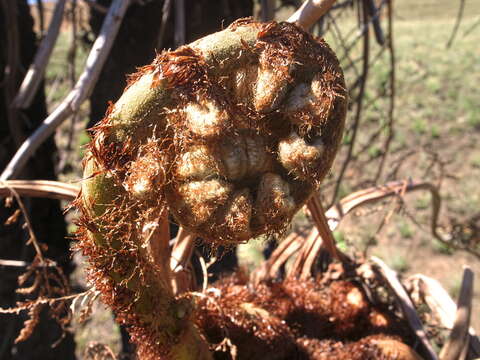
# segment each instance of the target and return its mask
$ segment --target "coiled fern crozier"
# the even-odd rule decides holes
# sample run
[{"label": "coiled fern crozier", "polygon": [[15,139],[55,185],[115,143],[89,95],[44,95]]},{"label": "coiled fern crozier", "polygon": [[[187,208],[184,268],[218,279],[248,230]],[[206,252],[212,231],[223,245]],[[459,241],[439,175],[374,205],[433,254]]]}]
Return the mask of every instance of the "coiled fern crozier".
[{"label": "coiled fern crozier", "polygon": [[90,277],[121,322],[127,325],[133,340],[137,345],[140,358],[211,359],[207,342],[192,321],[195,314],[193,301],[187,296],[176,296],[172,289],[169,263],[162,254],[168,245],[156,243],[164,230],[168,213],[186,230],[213,244],[235,244],[263,234],[282,234],[295,214],[308,200],[330,168],[342,136],[346,111],[347,97],[342,71],[335,55],[323,40],[316,40],[291,23],[260,23],[246,19],[237,21],[226,29],[170,52],[162,52],[152,63],[130,77],[126,90],[97,127],[85,158],[82,191],[76,202],[82,213],[79,246],[90,261]]}]

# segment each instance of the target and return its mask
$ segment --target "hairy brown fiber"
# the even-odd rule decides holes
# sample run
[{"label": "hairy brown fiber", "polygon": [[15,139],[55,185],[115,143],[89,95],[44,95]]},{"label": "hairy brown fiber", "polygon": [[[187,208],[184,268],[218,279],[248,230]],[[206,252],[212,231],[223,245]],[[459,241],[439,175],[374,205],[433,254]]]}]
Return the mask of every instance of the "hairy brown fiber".
[{"label": "hairy brown fiber", "polygon": [[[411,342],[404,320],[394,319],[384,314],[380,308],[370,303],[359,285],[351,281],[337,280],[327,284],[314,280],[287,279],[279,282],[263,282],[254,287],[243,279],[241,274],[236,274],[216,282],[207,292],[207,296],[199,298],[197,315],[195,320],[199,328],[204,331],[210,343],[219,343],[226,337],[237,350],[238,359],[333,359],[358,360],[362,359],[381,360],[418,360],[422,358],[406,343]],[[219,359],[232,359],[231,355],[223,349],[217,349],[214,356]]]}]

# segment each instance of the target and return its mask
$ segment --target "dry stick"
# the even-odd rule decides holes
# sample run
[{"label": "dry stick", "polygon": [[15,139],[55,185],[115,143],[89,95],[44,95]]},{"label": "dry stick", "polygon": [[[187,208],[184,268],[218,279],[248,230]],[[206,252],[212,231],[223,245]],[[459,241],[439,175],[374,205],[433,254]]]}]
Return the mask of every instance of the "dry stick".
[{"label": "dry stick", "polygon": [[0,259],[0,266],[15,267],[25,267],[29,265],[29,263],[19,260],[12,260]]},{"label": "dry stick", "polygon": [[48,198],[63,200],[72,201],[77,197],[80,189],[76,186],[56,181],[38,180],[9,180],[9,181],[0,181],[0,198],[10,196],[11,194],[11,188],[21,196]]},{"label": "dry stick", "polygon": [[473,23],[468,29],[464,31],[463,36],[464,37],[468,36],[470,33],[474,31],[476,27],[480,25],[480,18],[478,18],[475,23]]},{"label": "dry stick", "polygon": [[[35,304],[47,304],[51,305],[56,302],[69,300],[73,300],[80,297],[86,296],[90,293],[94,293],[95,298],[99,296],[99,291],[92,287],[87,290],[81,293],[74,294],[70,295],[66,295],[61,297],[49,298],[38,298],[35,300]],[[19,306],[12,308],[0,308],[0,314],[18,314],[22,311],[28,310],[31,305],[30,303],[26,303]]]},{"label": "dry stick", "polygon": [[308,31],[311,26],[322,16],[327,13],[332,6],[335,0],[306,0],[302,5],[287,21],[295,24]]},{"label": "dry stick", "polygon": [[388,22],[388,35],[387,46],[389,51],[390,57],[390,77],[389,81],[390,89],[389,100],[390,98],[388,113],[388,133],[386,141],[385,140],[383,155],[381,159],[380,163],[375,179],[378,181],[383,171],[384,166],[390,149],[391,143],[394,137],[394,120],[395,98],[395,56],[393,40],[393,12],[391,0],[387,0]]},{"label": "dry stick", "polygon": [[[376,7],[375,1],[373,0],[364,0],[366,3],[367,7],[372,23],[376,40],[379,45],[383,46],[385,41],[382,29],[380,25],[379,19],[380,9]],[[387,0],[388,4],[392,0]]]},{"label": "dry stick", "polygon": [[371,203],[376,202],[382,199],[399,194],[401,192],[407,192],[417,190],[430,190],[434,198],[432,216],[432,221],[437,227],[437,221],[441,203],[438,192],[432,184],[428,183],[421,183],[410,181],[393,181],[381,186],[372,187],[355,192],[345,197],[337,203],[330,207],[326,213],[330,229],[334,230],[339,224],[343,217],[358,207]]},{"label": "dry stick", "polygon": [[[369,29],[369,23],[373,23],[373,19],[367,16],[362,20],[360,18],[361,14],[361,10],[357,10],[357,15],[359,23],[359,29],[357,31],[355,36],[347,47],[346,52],[350,52],[356,44],[360,38],[364,36]],[[382,0],[378,7],[378,11],[380,12],[384,5],[387,0]],[[345,36],[347,41],[355,32],[354,30]],[[362,5],[366,5],[364,1],[357,1],[358,6]],[[340,62],[343,62],[344,58],[340,58]]]},{"label": "dry stick", "polygon": [[[21,268],[33,266],[31,265],[33,264],[25,261],[17,260],[12,260],[0,259],[0,266],[15,267],[23,267]],[[36,265],[34,266],[41,267],[50,267],[54,268],[58,266],[59,265],[55,262],[51,260],[50,259],[47,263],[43,264]]]},{"label": "dry stick", "polygon": [[[364,33],[363,52],[363,60],[362,73],[359,94],[357,100],[355,117],[354,119],[351,140],[348,150],[347,156],[338,175],[330,204],[333,204],[338,194],[340,188],[340,184],[342,181],[349,163],[352,159],[354,146],[356,139],[363,107],[364,94],[366,86],[369,67],[369,31],[367,26]],[[365,8],[366,6],[364,1],[363,18],[363,23],[367,25],[368,19],[368,15]]]},{"label": "dry stick", "polygon": [[[332,24],[332,28],[331,32],[333,36],[334,39],[338,39],[338,43],[339,43],[343,50],[345,50],[345,57],[348,61],[350,63],[346,66],[352,68],[354,72],[356,77],[359,79],[360,75],[356,66],[355,67],[355,63],[348,52],[346,47],[346,43],[345,39],[344,39],[339,27],[336,22],[334,17],[329,14],[328,18]],[[345,73],[346,69],[344,66],[344,71]]]},{"label": "dry stick", "polygon": [[[417,274],[407,278],[407,283],[412,284],[414,288],[418,290],[422,299],[436,316],[442,326],[448,329],[452,329],[455,321],[455,315],[457,311],[457,306],[448,293],[437,280],[431,278],[421,274]],[[474,329],[470,326],[469,331],[469,346],[473,358],[477,358],[480,357],[480,339],[476,334]]]},{"label": "dry stick", "polygon": [[[314,265],[316,261],[320,256],[319,255],[324,243],[322,238],[318,238],[317,236],[310,253],[307,253],[306,259],[305,259],[303,267],[300,272],[300,280],[306,280],[311,278],[313,270]],[[346,255],[342,254],[343,258],[347,259]]]},{"label": "dry stick", "polygon": [[335,240],[329,227],[327,218],[326,218],[324,209],[317,194],[314,194],[311,198],[307,204],[308,208],[312,215],[315,224],[323,241],[328,252],[330,253],[332,257],[337,259],[343,262],[348,262],[349,260],[347,256],[340,252],[337,248],[335,244]]},{"label": "dry stick", "polygon": [[439,356],[441,360],[463,360],[462,354],[465,353],[465,349],[468,345],[469,339],[468,334],[470,323],[472,308],[473,286],[473,280],[474,276],[472,270],[468,267],[465,266],[463,274],[462,283],[459,296],[455,322],[451,332],[449,338],[442,349]]},{"label": "dry stick", "polygon": [[42,41],[36,54],[34,60],[24,78],[20,88],[13,102],[13,107],[20,109],[25,109],[30,106],[41,82],[42,82],[44,73],[53,49],[58,37],[60,28],[62,21],[66,0],[58,0],[46,35]]},{"label": "dry stick", "polygon": [[428,182],[400,181],[392,181],[384,185],[361,190],[349,195],[328,209],[326,213],[326,218],[328,219],[329,227],[332,231],[336,228],[343,217],[357,207],[369,203],[375,202],[381,199],[397,195],[402,191],[406,192],[419,191],[429,191],[432,197],[432,211],[430,229],[433,236],[442,243],[454,249],[465,251],[480,259],[480,252],[472,249],[467,246],[461,246],[456,244],[439,233],[439,227],[438,222],[441,206],[441,197],[436,186]]},{"label": "dry stick", "polygon": [[[396,196],[402,192],[408,192],[420,190],[430,190],[433,199],[431,229],[433,234],[441,241],[446,242],[437,232],[437,224],[441,203],[440,196],[435,187],[429,183],[425,183],[398,181],[394,181],[381,186],[373,187],[358,191],[347,196],[337,203],[328,209],[325,215],[329,230],[334,231],[338,226],[344,217],[358,207],[378,201],[392,196]],[[307,234],[305,231],[303,234],[293,233],[288,236],[273,253],[271,258],[266,262],[265,267],[255,278],[261,279],[274,277],[279,268],[288,260],[293,253],[297,253],[301,248],[300,254],[305,254],[299,256],[293,266],[299,269],[305,262],[312,247],[312,241],[311,236],[318,235],[317,230],[312,230]]]},{"label": "dry stick", "polygon": [[[69,77],[71,90],[75,87],[76,79],[76,71],[77,39],[77,16],[76,16],[78,5],[76,0],[71,0],[71,5],[68,13],[71,23],[71,40],[67,55],[67,70]],[[58,165],[59,172],[63,172],[64,168],[68,163],[72,148],[72,143],[74,138],[75,126],[78,116],[78,112],[75,112],[71,117],[70,122],[70,126],[68,130],[67,143]]]},{"label": "dry stick", "polygon": [[174,7],[175,13],[174,11],[175,19],[175,23],[174,42],[176,48],[186,43],[186,17],[185,0],[176,0],[174,3],[175,9]]},{"label": "dry stick", "polygon": [[165,0],[162,7],[162,17],[161,24],[159,32],[157,39],[156,46],[157,51],[160,51],[162,48],[163,40],[166,27],[170,15],[171,9],[171,1],[173,0]]},{"label": "dry stick", "polygon": [[261,0],[261,16],[260,14],[261,21],[265,22],[273,20],[275,15],[275,0]]},{"label": "dry stick", "polygon": [[89,96],[96,82],[112,46],[124,15],[130,3],[130,0],[115,0],[110,7],[99,35],[94,44],[87,59],[85,70],[81,75],[75,87],[62,102],[44,121],[40,127],[23,143],[9,163],[0,177],[0,180],[6,180],[15,176],[22,170],[26,163],[38,148],[55,130],[58,126],[74,112],[78,110],[80,106]]},{"label": "dry stick", "polygon": [[380,273],[396,296],[396,298],[405,317],[424,347],[428,355],[430,360],[439,360],[426,335],[421,322],[418,316],[413,304],[406,291],[400,282],[396,274],[396,272],[391,269],[380,259],[376,257],[372,257],[371,260],[377,267]]},{"label": "dry stick", "polygon": [[44,10],[43,1],[41,0],[36,0],[37,9],[39,16],[40,24],[40,33],[42,38],[44,37],[45,29],[45,21]]},{"label": "dry stick", "polygon": [[456,21],[451,35],[446,45],[446,48],[450,48],[453,43],[463,16],[463,14],[465,6],[465,0],[460,0],[460,4],[456,19]]},{"label": "dry stick", "polygon": [[294,254],[302,247],[302,244],[307,235],[292,233],[284,240],[280,244],[275,250],[272,254],[267,263],[270,265],[266,274],[265,275],[270,278],[275,277],[281,266]]},{"label": "dry stick", "polygon": [[302,233],[292,232],[280,243],[270,256],[267,261],[263,262],[263,264],[255,269],[250,278],[252,283],[255,285],[259,284],[263,280],[275,278],[282,265],[294,254],[305,244],[306,232]]},{"label": "dry stick", "polygon": [[[297,277],[298,274],[301,274],[301,272],[304,267],[305,262],[308,255],[312,250],[315,246],[319,237],[318,228],[314,227],[301,243],[301,247],[297,253],[298,254],[294,262],[287,272],[287,277]],[[321,240],[317,242],[321,245]]]},{"label": "dry stick", "polygon": [[92,9],[102,14],[107,14],[108,12],[108,8],[100,4],[93,0],[84,0],[82,1]]}]

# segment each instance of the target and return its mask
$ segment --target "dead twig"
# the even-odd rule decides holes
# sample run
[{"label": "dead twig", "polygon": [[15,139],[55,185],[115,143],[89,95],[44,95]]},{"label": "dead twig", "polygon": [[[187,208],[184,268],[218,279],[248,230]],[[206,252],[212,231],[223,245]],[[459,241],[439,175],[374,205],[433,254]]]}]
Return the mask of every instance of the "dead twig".
[{"label": "dead twig", "polygon": [[159,32],[157,39],[156,48],[159,52],[162,48],[163,41],[164,35],[169,17],[170,17],[171,8],[172,8],[171,0],[165,0],[162,7],[162,17],[161,24]]},{"label": "dead twig", "polygon": [[447,49],[451,47],[458,31],[461,21],[462,20],[465,6],[465,0],[460,0],[459,10],[458,11],[455,24],[450,37],[446,45]]},{"label": "dead twig", "polygon": [[[287,272],[287,277],[296,277],[300,275],[300,278],[304,279],[308,278],[311,274],[311,257],[308,256],[313,253],[315,259],[319,252],[320,248],[322,244],[322,240],[316,227],[315,227],[303,238],[299,239],[298,244],[300,245],[299,250],[295,252],[297,255],[294,262]],[[295,254],[290,250],[285,253],[292,255]],[[288,257],[284,257],[285,263],[287,259],[288,261]],[[296,247],[290,246],[291,249]]]},{"label": "dead twig", "polygon": [[319,19],[329,11],[335,1],[336,0],[306,0],[302,5],[293,15],[289,17],[287,21],[293,23],[308,31],[311,26]]},{"label": "dead twig", "polygon": [[[69,48],[67,52],[67,71],[69,78],[71,89],[75,88],[76,78],[76,72],[77,40],[77,0],[70,0],[71,5],[67,12],[67,16],[69,16],[71,24],[71,39]],[[67,163],[71,153],[72,145],[75,129],[75,124],[78,117],[78,112],[74,112],[71,117],[69,131],[68,129],[67,143],[58,165],[58,168],[61,173]]]},{"label": "dead twig", "polygon": [[480,18],[478,18],[468,29],[464,31],[463,36],[464,37],[468,36],[471,33],[475,30],[475,28],[479,26],[480,24]]},{"label": "dead twig", "polygon": [[186,43],[186,27],[185,0],[177,0],[174,2],[175,18],[175,22],[174,43],[177,48],[178,47]]},{"label": "dead twig", "polygon": [[76,186],[56,181],[38,180],[9,180],[0,182],[0,197],[6,197],[11,195],[11,188],[21,196],[48,198],[63,200],[72,201],[77,197],[80,189]]},{"label": "dead twig", "polygon": [[473,286],[473,280],[474,276],[472,271],[469,267],[464,267],[462,283],[458,300],[458,304],[454,324],[449,337],[442,349],[439,356],[441,360],[464,360],[468,349],[469,338],[468,334],[469,330],[472,308]]},{"label": "dead twig", "polygon": [[[360,83],[360,88],[356,103],[356,110],[351,132],[351,140],[348,149],[347,156],[343,163],[336,181],[331,200],[331,204],[333,204],[337,196],[340,189],[340,185],[343,179],[348,166],[353,157],[353,152],[363,108],[363,102],[369,71],[369,51],[370,43],[368,26],[365,30],[363,45],[363,57],[362,74],[359,79]],[[365,2],[363,2],[363,24],[367,25],[368,19]]]},{"label": "dead twig", "polygon": [[425,349],[429,357],[429,360],[438,360],[438,358],[426,335],[421,322],[418,316],[414,306],[406,291],[400,282],[395,271],[391,269],[380,259],[376,257],[372,257],[371,260],[376,266],[380,274],[393,292],[406,319]]},{"label": "dead twig", "polygon": [[388,117],[388,122],[387,126],[388,132],[387,138],[384,144],[382,155],[375,179],[378,181],[383,171],[393,138],[394,138],[394,116],[396,91],[395,67],[396,69],[395,61],[395,57],[393,29],[393,9],[391,0],[387,0],[388,26],[388,35],[387,46],[389,54],[390,65],[389,84],[389,105],[387,119]]},{"label": "dead twig", "polygon": [[317,194],[314,194],[310,199],[307,204],[307,206],[311,214],[317,229],[326,249],[330,254],[333,258],[337,259],[342,262],[348,262],[349,260],[347,256],[340,252],[337,248],[335,244],[335,240],[331,231],[329,227],[327,218],[325,216],[325,212],[322,205],[320,200]]},{"label": "dead twig", "polygon": [[[32,263],[24,262],[26,261],[16,260],[12,260],[0,259],[0,266],[13,267],[19,268],[28,267],[32,265]],[[54,261],[50,261],[46,264],[41,265],[39,266],[56,267],[57,265]]]},{"label": "dead twig", "polygon": [[[459,246],[444,238],[438,231],[438,221],[441,205],[441,198],[437,188],[433,185],[426,182],[404,181],[394,181],[381,186],[371,187],[348,195],[328,209],[325,213],[324,221],[320,215],[323,211],[321,204],[309,203],[309,209],[318,227],[299,233],[293,232],[285,239],[273,253],[271,257],[253,277],[257,281],[267,278],[273,278],[282,265],[295,253],[300,253],[293,266],[294,269],[289,269],[289,274],[306,274],[311,268],[320,249],[321,239],[329,239],[331,245],[327,245],[331,254],[336,254],[344,262],[348,262],[348,257],[337,249],[331,233],[337,228],[344,217],[359,207],[376,202],[394,196],[401,196],[414,191],[429,191],[432,196],[432,206],[431,231],[436,239],[455,249],[467,251],[475,256],[480,257],[479,253],[471,249]],[[322,228],[322,232],[320,238],[318,233]],[[326,230],[328,226],[328,234]]]},{"label": "dead twig", "polygon": [[36,0],[36,2],[38,14],[40,25],[39,23],[40,29],[40,33],[42,38],[44,37],[45,33],[45,21],[44,10],[43,1],[41,0]]},{"label": "dead twig", "polygon": [[33,62],[30,66],[23,80],[19,90],[13,102],[13,107],[20,109],[27,109],[31,104],[37,91],[39,86],[42,82],[44,73],[59,34],[60,26],[62,22],[66,0],[58,0],[55,6],[54,12],[46,36],[44,37],[36,54]]},{"label": "dead twig", "polygon": [[336,228],[343,217],[357,207],[370,203],[378,201],[382,199],[402,193],[406,193],[414,191],[429,191],[432,197],[432,212],[430,226],[431,232],[435,239],[453,249],[465,251],[480,259],[480,251],[471,248],[466,245],[460,245],[455,242],[454,236],[450,235],[442,235],[439,231],[440,228],[438,222],[441,206],[441,196],[436,186],[427,182],[403,181],[387,182],[385,185],[373,187],[356,192],[344,198],[339,202],[327,210],[326,215],[328,220],[329,226],[332,231]]},{"label": "dead twig", "polygon": [[[377,43],[381,46],[383,46],[385,41],[382,29],[380,25],[379,19],[379,15],[380,13],[379,8],[377,8],[374,0],[366,0],[367,9],[373,26],[375,36]],[[390,7],[390,0],[388,0],[389,5]]]},{"label": "dead twig", "polygon": [[14,197],[23,215],[28,233],[29,233],[29,239],[26,244],[33,244],[35,251],[41,266],[47,263],[43,255],[41,246],[40,245],[33,230],[33,227],[30,218],[22,200],[20,196],[17,191],[4,182],[0,182],[0,185],[4,186],[9,190],[10,195]]},{"label": "dead twig", "polygon": [[[437,280],[426,276],[422,274],[417,274],[408,278],[405,282],[413,287],[413,293],[421,299],[418,300],[426,303],[439,322],[441,326],[447,329],[452,329],[454,325],[457,308],[455,303],[448,293]],[[470,326],[469,331],[469,348],[471,357],[476,358],[480,357],[480,339],[476,334],[474,329]]]},{"label": "dead twig", "polygon": [[130,0],[115,0],[110,7],[99,35],[94,44],[87,59],[85,69],[81,75],[75,87],[62,102],[44,121],[28,139],[22,144],[5,169],[0,177],[0,180],[6,180],[16,176],[22,170],[26,163],[44,141],[54,132],[56,128],[74,112],[78,110],[80,106],[89,96],[96,82],[112,46],[124,15],[130,4]]},{"label": "dead twig", "polygon": [[276,278],[281,268],[293,254],[297,253],[304,243],[307,236],[307,231],[298,233],[294,232],[290,233],[278,246],[267,260],[252,273],[251,278],[251,282],[255,285],[259,284],[263,280]]},{"label": "dead twig", "polygon": [[260,15],[261,21],[265,22],[273,20],[275,15],[275,0],[261,0],[261,7],[260,11],[261,13]]}]

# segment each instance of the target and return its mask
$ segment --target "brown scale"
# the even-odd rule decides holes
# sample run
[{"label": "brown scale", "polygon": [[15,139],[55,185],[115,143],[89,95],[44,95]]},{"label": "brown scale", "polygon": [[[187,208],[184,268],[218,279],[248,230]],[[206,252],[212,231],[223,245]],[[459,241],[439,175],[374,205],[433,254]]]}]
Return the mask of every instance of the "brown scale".
[{"label": "brown scale", "polygon": [[[358,360],[362,359],[389,360],[399,359],[412,360],[422,359],[404,341],[412,341],[404,337],[406,325],[386,315],[378,308],[370,304],[359,286],[350,281],[335,281],[327,285],[311,280],[288,279],[281,282],[262,282],[253,289],[241,274],[235,274],[216,283],[207,293],[206,297],[199,298],[196,316],[197,326],[203,330],[211,344],[219,343],[226,337],[236,346],[239,359],[331,359]],[[228,352],[219,351],[214,354],[216,359],[230,359]]]}]

